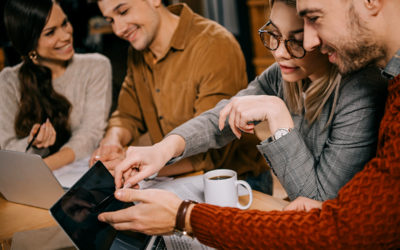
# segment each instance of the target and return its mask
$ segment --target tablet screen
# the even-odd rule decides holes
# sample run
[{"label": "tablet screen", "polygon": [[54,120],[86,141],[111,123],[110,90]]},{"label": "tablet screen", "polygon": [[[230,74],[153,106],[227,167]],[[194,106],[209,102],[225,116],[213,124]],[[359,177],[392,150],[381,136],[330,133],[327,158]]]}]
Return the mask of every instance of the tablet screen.
[{"label": "tablet screen", "polygon": [[[79,249],[109,249],[114,240],[117,231],[107,223],[100,222],[97,218],[100,213],[108,211],[115,211],[133,205],[132,203],[124,203],[115,199],[113,195],[115,191],[114,179],[112,176],[99,160],[86,172],[84,176],[75,183],[68,192],[67,192],[51,207],[50,211],[52,215]],[[139,241],[137,241],[137,249],[143,249],[146,245],[148,236],[134,232],[130,237],[138,237]]]}]

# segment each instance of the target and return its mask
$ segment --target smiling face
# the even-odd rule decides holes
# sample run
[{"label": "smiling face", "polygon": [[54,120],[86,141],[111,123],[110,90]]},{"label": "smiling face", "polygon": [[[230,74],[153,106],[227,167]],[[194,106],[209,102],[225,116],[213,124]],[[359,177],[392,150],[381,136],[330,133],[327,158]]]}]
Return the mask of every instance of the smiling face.
[{"label": "smiling face", "polygon": [[[310,78],[312,81],[321,77],[326,73],[329,66],[328,58],[320,53],[319,50],[314,50],[306,53],[305,57],[301,59],[295,59],[290,55],[284,45],[284,41],[281,41],[279,46],[276,51],[271,51],[281,70],[283,79],[289,82],[296,82],[303,79]],[[291,7],[280,1],[275,1],[275,2],[272,8],[270,17],[271,25],[268,29],[275,35],[282,36],[282,39],[293,39],[302,44],[303,38],[303,20],[298,16],[294,7]]]},{"label": "smiling face", "polygon": [[106,20],[111,24],[114,32],[117,36],[129,42],[137,50],[141,51],[151,46],[157,35],[160,24],[160,16],[156,9],[158,1],[146,0],[100,0],[98,4],[101,11]]},{"label": "smiling face", "polygon": [[[343,74],[357,70],[365,66],[370,63],[377,63],[386,57],[384,47],[377,40],[376,35],[367,27],[366,23],[360,16],[351,0],[344,1],[334,0],[298,0],[297,8],[300,15],[304,17],[305,23],[304,46],[306,50],[313,50],[319,47],[322,53],[328,54],[330,61],[338,66],[339,71]],[[363,6],[357,6],[358,9]]]},{"label": "smiling face", "polygon": [[72,36],[73,30],[71,25],[68,21],[66,16],[58,4],[53,4],[48,20],[40,35],[37,46],[36,51],[39,56],[38,61],[66,61],[72,58],[74,53],[73,42],[73,38]]}]

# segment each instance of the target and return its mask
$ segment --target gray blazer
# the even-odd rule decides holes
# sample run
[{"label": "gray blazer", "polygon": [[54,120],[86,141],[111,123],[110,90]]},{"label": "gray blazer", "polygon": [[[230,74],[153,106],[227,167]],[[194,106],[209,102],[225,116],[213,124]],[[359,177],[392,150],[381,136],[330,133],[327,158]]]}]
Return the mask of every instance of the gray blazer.
[{"label": "gray blazer", "polygon": [[[353,177],[375,153],[379,123],[383,110],[386,93],[387,82],[381,78],[378,69],[370,67],[342,78],[337,104],[332,122],[325,128],[333,102],[333,94],[325,105],[319,119],[309,126],[303,115],[292,115],[296,127],[290,133],[273,142],[262,141],[257,147],[267,161],[292,200],[299,196],[303,196],[318,200],[326,200],[336,197],[339,189]],[[207,151],[210,148],[220,148],[236,138],[227,123],[223,131],[219,131],[218,126],[219,112],[230,100],[222,100],[216,107],[181,125],[169,133],[180,135],[185,139],[186,145],[183,155],[173,160],[173,162],[185,157]],[[236,96],[255,95],[274,95],[283,99],[283,92],[281,74],[278,64],[274,64],[249,84],[247,88],[239,92]]]}]

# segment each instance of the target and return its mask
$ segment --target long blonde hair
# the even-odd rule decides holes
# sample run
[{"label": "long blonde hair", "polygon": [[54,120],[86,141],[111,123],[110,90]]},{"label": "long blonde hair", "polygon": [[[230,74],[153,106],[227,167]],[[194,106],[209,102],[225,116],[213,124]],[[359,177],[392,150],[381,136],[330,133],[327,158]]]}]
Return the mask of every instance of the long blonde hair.
[{"label": "long blonde hair", "polygon": [[[331,64],[329,68],[329,73],[311,83],[307,78],[296,82],[289,82],[282,80],[284,99],[290,112],[293,114],[301,115],[305,110],[305,117],[309,125],[315,122],[319,117],[325,105],[333,93],[333,104],[325,128],[330,124],[333,118],[339,93],[340,84],[341,80],[341,76],[336,66]],[[291,7],[296,8],[296,0],[269,0],[271,10],[273,5],[277,1],[282,2]]]}]

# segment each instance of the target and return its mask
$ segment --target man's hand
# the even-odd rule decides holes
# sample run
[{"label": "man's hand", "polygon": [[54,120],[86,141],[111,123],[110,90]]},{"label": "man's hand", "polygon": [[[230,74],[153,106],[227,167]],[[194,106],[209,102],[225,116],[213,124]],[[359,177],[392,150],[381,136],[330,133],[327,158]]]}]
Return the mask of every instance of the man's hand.
[{"label": "man's hand", "polygon": [[322,207],[322,202],[311,199],[304,197],[298,197],[292,202],[283,209],[283,211],[295,210],[296,211],[305,211],[307,212],[311,210],[316,208],[321,209]]},{"label": "man's hand", "polygon": [[109,171],[113,174],[116,166],[124,160],[125,154],[124,150],[122,146],[118,144],[112,144],[102,143],[99,148],[94,151],[91,157],[89,165],[92,166],[95,162],[99,160],[103,162],[103,163]]},{"label": "man's hand", "polygon": [[142,190],[128,189],[120,189],[116,191],[115,196],[119,200],[126,202],[131,202],[138,201],[140,203],[131,207],[113,212],[101,213],[98,217],[99,220],[110,224],[117,230],[125,230],[138,231],[150,235],[157,235],[169,233],[173,231],[175,224],[177,212],[180,204],[182,200],[174,194],[168,191],[153,189]]}]

